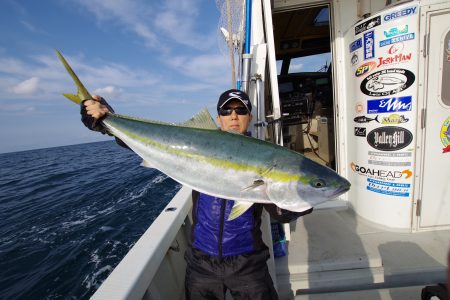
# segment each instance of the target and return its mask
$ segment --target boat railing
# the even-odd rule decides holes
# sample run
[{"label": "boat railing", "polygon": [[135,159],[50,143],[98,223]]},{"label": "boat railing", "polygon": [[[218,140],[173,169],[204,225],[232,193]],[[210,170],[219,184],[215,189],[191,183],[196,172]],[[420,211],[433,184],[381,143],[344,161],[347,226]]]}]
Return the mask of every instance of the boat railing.
[{"label": "boat railing", "polygon": [[[191,188],[183,187],[165,208],[98,289],[91,299],[183,299],[185,266],[183,257],[190,231],[190,221],[188,215],[192,205]],[[166,285],[166,289],[160,289],[157,285]],[[162,290],[171,295],[161,295]]]}]

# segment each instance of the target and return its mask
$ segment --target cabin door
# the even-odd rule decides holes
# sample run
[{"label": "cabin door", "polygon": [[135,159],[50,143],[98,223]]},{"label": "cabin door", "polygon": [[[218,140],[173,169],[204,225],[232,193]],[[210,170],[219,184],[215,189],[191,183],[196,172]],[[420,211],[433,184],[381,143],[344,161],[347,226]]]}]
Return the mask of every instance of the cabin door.
[{"label": "cabin door", "polygon": [[427,67],[426,82],[424,92],[424,116],[422,122],[423,132],[422,147],[423,151],[422,158],[423,163],[421,197],[422,202],[418,212],[419,218],[419,225],[421,229],[450,226],[450,9],[447,3],[446,8],[437,10],[431,5],[432,10],[428,10],[426,20],[428,36],[427,40],[425,63]]}]

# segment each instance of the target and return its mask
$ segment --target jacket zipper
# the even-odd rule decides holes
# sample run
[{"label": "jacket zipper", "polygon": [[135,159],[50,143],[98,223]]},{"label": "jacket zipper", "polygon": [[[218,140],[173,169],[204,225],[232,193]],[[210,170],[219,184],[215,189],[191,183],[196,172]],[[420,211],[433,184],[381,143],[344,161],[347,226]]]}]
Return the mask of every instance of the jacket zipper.
[{"label": "jacket zipper", "polygon": [[222,248],[223,240],[222,242],[223,237],[224,225],[225,220],[224,219],[225,215],[226,201],[225,199],[221,199],[221,214],[219,232],[219,243],[218,247],[219,253],[219,259],[222,259]]}]

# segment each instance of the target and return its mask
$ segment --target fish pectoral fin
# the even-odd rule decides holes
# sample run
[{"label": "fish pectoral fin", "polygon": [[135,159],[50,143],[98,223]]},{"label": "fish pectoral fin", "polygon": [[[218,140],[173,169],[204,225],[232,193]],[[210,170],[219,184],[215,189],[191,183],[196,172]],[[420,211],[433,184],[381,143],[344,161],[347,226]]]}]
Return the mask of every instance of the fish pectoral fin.
[{"label": "fish pectoral fin", "polygon": [[256,188],[257,187],[265,184],[264,180],[260,179],[256,180],[255,180],[252,185],[249,186],[241,190],[244,191],[245,191]]},{"label": "fish pectoral fin", "polygon": [[192,118],[181,124],[178,124],[181,126],[194,128],[209,129],[218,129],[217,126],[209,112],[207,108],[205,108],[202,110]]},{"label": "fish pectoral fin", "polygon": [[233,220],[237,218],[246,212],[254,203],[250,202],[239,201],[235,201],[235,202],[231,210],[227,220],[229,221]]},{"label": "fish pectoral fin", "polygon": [[310,202],[300,196],[296,191],[292,191],[287,187],[280,183],[272,183],[267,186],[266,192],[268,197],[271,202],[280,208],[291,211],[298,212],[302,212],[311,208],[312,206]]},{"label": "fish pectoral fin", "polygon": [[140,165],[144,167],[151,168],[155,168],[149,161],[145,160],[143,160]]}]

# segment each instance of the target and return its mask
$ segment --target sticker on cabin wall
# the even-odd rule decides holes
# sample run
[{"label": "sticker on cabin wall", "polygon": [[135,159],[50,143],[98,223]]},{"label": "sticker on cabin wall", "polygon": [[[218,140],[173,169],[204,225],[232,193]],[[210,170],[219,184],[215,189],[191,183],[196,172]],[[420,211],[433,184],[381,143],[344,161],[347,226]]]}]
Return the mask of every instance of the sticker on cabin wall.
[{"label": "sticker on cabin wall", "polygon": [[400,183],[388,182],[367,178],[367,190],[377,193],[392,196],[409,197],[410,193],[411,184],[407,183]]},{"label": "sticker on cabin wall", "polygon": [[359,57],[358,57],[357,53],[353,53],[352,58],[351,56],[351,60],[352,66],[356,65],[359,61]]},{"label": "sticker on cabin wall", "polygon": [[383,40],[379,42],[379,46],[382,47],[405,41],[412,40],[415,38],[415,33],[408,33],[410,34],[406,34],[388,39]]},{"label": "sticker on cabin wall", "polygon": [[400,124],[405,123],[409,121],[409,118],[406,118],[405,115],[395,114],[391,114],[391,115],[384,117],[381,120],[381,124],[389,124],[387,125]]},{"label": "sticker on cabin wall", "polygon": [[410,61],[412,57],[412,53],[407,54],[399,53],[400,54],[392,55],[393,56],[380,57],[378,58],[377,67],[383,67],[387,65],[396,64],[397,64]]},{"label": "sticker on cabin wall", "polygon": [[446,49],[447,55],[447,62],[449,62],[450,60],[450,40],[448,40],[447,47],[447,51]]},{"label": "sticker on cabin wall", "polygon": [[411,170],[407,169],[399,170],[388,170],[359,165],[352,162],[350,165],[352,170],[359,175],[371,178],[386,180],[391,181],[402,179],[406,179],[410,178],[413,174]]},{"label": "sticker on cabin wall", "polygon": [[401,10],[389,13],[383,16],[383,20],[387,22],[400,18],[409,16],[417,13],[417,6],[413,6],[415,7],[408,7]]},{"label": "sticker on cabin wall", "polygon": [[355,127],[354,130],[354,135],[357,136],[362,137],[366,137],[366,128],[360,127]]},{"label": "sticker on cabin wall", "polygon": [[394,151],[402,149],[408,146],[413,140],[413,136],[411,132],[405,128],[401,127],[393,126],[385,126],[374,129],[367,134],[367,141],[370,146],[375,149],[383,151]]},{"label": "sticker on cabin wall", "polygon": [[364,33],[364,60],[374,58],[375,56],[375,36],[374,31],[369,31],[371,32]]},{"label": "sticker on cabin wall", "polygon": [[388,54],[392,55],[403,51],[404,45],[404,43],[402,42],[398,42],[400,43],[396,43],[391,46],[388,51]]},{"label": "sticker on cabin wall", "polygon": [[393,27],[386,31],[384,31],[384,35],[386,38],[390,38],[401,34],[405,34],[408,33],[408,26],[409,25],[405,24],[404,25]]},{"label": "sticker on cabin wall", "polygon": [[412,165],[412,152],[386,152],[372,151],[368,151],[368,163],[374,165],[382,166],[399,167],[407,167]]},{"label": "sticker on cabin wall", "polygon": [[350,53],[354,52],[358,49],[362,47],[362,40],[363,39],[359,38],[353,42],[349,45],[349,49]]},{"label": "sticker on cabin wall", "polygon": [[412,96],[404,96],[402,97],[395,97],[379,99],[369,100],[367,102],[367,114],[384,113],[397,112],[412,111]]},{"label": "sticker on cabin wall", "polygon": [[356,26],[355,27],[355,35],[356,35],[370,29],[375,27],[381,25],[381,17],[379,16],[377,16],[362,23]]},{"label": "sticker on cabin wall", "polygon": [[440,133],[440,138],[443,145],[444,145],[443,152],[444,153],[450,152],[450,117],[448,117],[444,122],[441,128]]},{"label": "sticker on cabin wall", "polygon": [[359,116],[354,118],[354,122],[359,123],[368,123],[372,121],[375,121],[379,123],[378,119],[378,115],[374,118],[372,118],[364,116]]},{"label": "sticker on cabin wall", "polygon": [[358,67],[355,72],[355,76],[358,77],[362,76],[363,75],[367,75],[371,70],[375,69],[377,64],[373,61],[370,61]]},{"label": "sticker on cabin wall", "polygon": [[367,95],[376,97],[392,95],[403,91],[410,87],[414,83],[415,79],[415,75],[409,70],[396,68],[387,69],[375,72],[366,77],[361,83],[360,88],[363,93]]},{"label": "sticker on cabin wall", "polygon": [[364,112],[365,111],[365,107],[363,102],[359,101],[357,101],[355,106],[355,110],[357,114],[360,114]]}]

